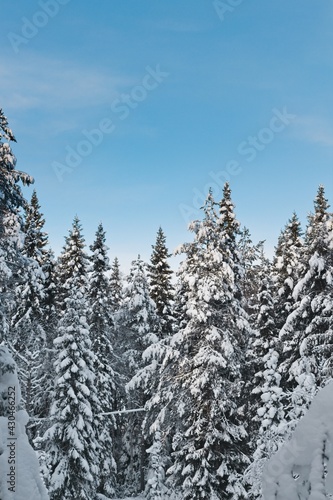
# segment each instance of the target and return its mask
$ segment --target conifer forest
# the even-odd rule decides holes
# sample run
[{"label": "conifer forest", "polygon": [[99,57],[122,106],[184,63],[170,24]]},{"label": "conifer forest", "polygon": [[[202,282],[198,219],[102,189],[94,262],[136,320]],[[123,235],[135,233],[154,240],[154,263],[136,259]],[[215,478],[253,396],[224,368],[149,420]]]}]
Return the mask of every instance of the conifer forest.
[{"label": "conifer forest", "polygon": [[333,218],[323,185],[313,187],[307,226],[302,228],[296,213],[291,213],[276,243],[274,257],[267,259],[262,242],[252,242],[251,231],[237,220],[230,183],[225,183],[218,200],[210,190],[201,209],[201,218],[190,223],[188,241],[176,249],[182,260],[175,273],[168,262],[171,255],[162,227],[158,228],[149,263],[138,256],[125,276],[116,256],[111,259],[103,224],[97,226],[94,241],[85,242],[79,216],[68,222],[69,231],[58,257],[50,248],[43,211],[36,190],[28,200],[23,190],[34,181],[28,173],[22,172],[12,150],[15,138],[2,109],[0,115],[0,490],[0,500],[102,500],[126,498],[154,500],[321,500],[332,497],[333,395],[331,383],[333,375]]}]

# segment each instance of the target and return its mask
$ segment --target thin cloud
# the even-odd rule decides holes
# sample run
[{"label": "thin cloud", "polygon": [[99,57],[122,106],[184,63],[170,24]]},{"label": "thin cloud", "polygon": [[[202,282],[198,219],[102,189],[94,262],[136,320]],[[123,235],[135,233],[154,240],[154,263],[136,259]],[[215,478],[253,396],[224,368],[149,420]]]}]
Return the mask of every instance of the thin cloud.
[{"label": "thin cloud", "polygon": [[321,117],[315,116],[298,116],[293,122],[293,132],[295,137],[299,139],[307,141],[307,142],[320,144],[324,146],[331,147],[333,146],[333,123],[326,119]]},{"label": "thin cloud", "polygon": [[104,72],[95,68],[83,66],[69,61],[64,61],[30,54],[24,58],[2,57],[0,61],[0,91],[1,101],[6,103],[6,109],[22,110],[35,109],[72,109],[84,107],[91,107],[110,103],[120,91],[133,84],[133,79],[108,72]]}]

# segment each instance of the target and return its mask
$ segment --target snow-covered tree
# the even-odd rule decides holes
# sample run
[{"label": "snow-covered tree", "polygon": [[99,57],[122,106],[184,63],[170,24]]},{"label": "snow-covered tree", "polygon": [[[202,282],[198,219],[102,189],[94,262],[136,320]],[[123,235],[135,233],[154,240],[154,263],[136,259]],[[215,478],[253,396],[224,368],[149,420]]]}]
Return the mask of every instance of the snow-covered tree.
[{"label": "snow-covered tree", "polygon": [[165,465],[163,459],[163,447],[161,441],[162,437],[160,431],[156,430],[154,433],[154,438],[152,446],[146,450],[149,456],[148,465],[148,471],[145,492],[145,496],[146,500],[165,500],[167,492],[165,485]]},{"label": "snow-covered tree", "polygon": [[38,262],[41,268],[48,256],[48,252],[47,248],[48,242],[48,235],[43,229],[45,224],[45,220],[42,213],[40,211],[40,206],[36,191],[34,189],[31,199],[30,204],[26,204],[25,210],[24,233],[24,241],[23,252],[27,257],[32,258]]},{"label": "snow-covered tree", "polygon": [[324,194],[324,188],[320,185],[315,202],[315,213],[310,215],[305,240],[305,247],[303,255],[303,275],[294,288],[293,293],[295,304],[280,332],[280,337],[284,346],[283,359],[279,368],[281,373],[286,374],[282,380],[283,389],[290,391],[292,399],[292,406],[289,419],[296,421],[304,412],[319,387],[332,377],[333,371],[332,353],[333,347],[333,243],[333,222],[332,215],[328,211],[329,206]]},{"label": "snow-covered tree", "polygon": [[19,275],[20,259],[19,248],[22,242],[22,222],[19,212],[25,205],[26,202],[21,191],[20,182],[24,185],[30,185],[33,181],[32,177],[15,169],[16,159],[11,148],[11,142],[16,142],[15,138],[8,125],[8,121],[4,114],[2,109],[0,109],[0,295],[1,299],[0,304],[0,313],[1,339],[8,339],[8,315],[10,310],[15,308],[13,298],[13,291],[16,285],[19,281]]},{"label": "snow-covered tree", "polygon": [[113,311],[118,311],[122,303],[123,295],[123,287],[121,275],[119,262],[117,257],[115,257],[112,263],[110,276],[109,283],[109,289],[110,301]]},{"label": "snow-covered tree", "polygon": [[[114,408],[115,382],[114,363],[112,343],[114,325],[111,311],[112,311],[109,294],[109,283],[107,275],[109,268],[108,249],[105,243],[105,232],[101,223],[97,230],[94,243],[90,247],[92,254],[90,258],[91,264],[89,279],[89,311],[88,320],[90,328],[90,334],[92,341],[92,349],[95,355],[94,370],[96,375],[95,384],[101,408],[106,412],[111,412]],[[101,447],[99,451],[99,459],[98,492],[112,497],[115,491],[115,477],[116,467],[113,455],[113,437],[115,433],[116,422],[113,415],[109,415],[99,422],[101,425],[98,431],[99,440]]]},{"label": "snow-covered tree", "polygon": [[250,328],[241,303],[240,279],[242,272],[236,241],[239,225],[235,217],[229,184],[225,184],[223,198],[218,207],[210,192],[203,208],[204,221],[195,221],[189,226],[195,237],[194,243],[184,244],[179,250],[187,255],[179,270],[185,284],[187,324],[171,339],[172,355],[166,355],[158,389],[150,402],[154,412],[157,408],[160,412],[154,426],[173,438],[172,464],[168,471],[170,483],[175,484],[179,489],[178,495],[185,500],[206,498],[223,499],[246,499],[246,492],[242,482],[242,476],[247,463],[247,434],[244,427],[241,405],[242,397],[242,371]]},{"label": "snow-covered tree", "polygon": [[50,475],[48,479],[50,496],[54,500],[79,498],[83,500],[90,500],[95,497],[99,466],[99,446],[97,433],[100,428],[99,415],[101,411],[95,385],[94,365],[95,360],[89,336],[87,291],[88,293],[87,272],[87,258],[84,251],[84,240],[81,234],[81,228],[78,218],[76,217],[61,256],[61,270],[63,297],[63,311],[58,328],[58,335],[54,342],[56,348],[54,401],[51,409],[52,425],[44,435],[44,444],[47,454],[47,463]]},{"label": "snow-covered tree", "polygon": [[151,257],[150,265],[148,267],[148,274],[150,281],[150,295],[156,305],[157,312],[161,321],[161,336],[164,337],[172,334],[174,318],[172,312],[172,303],[174,295],[174,290],[171,282],[171,278],[173,273],[167,259],[171,257],[166,246],[166,238],[161,227],[160,227],[157,233],[156,241],[155,245],[152,246],[153,250]]},{"label": "snow-covered tree", "polygon": [[[24,241],[21,252],[23,256],[21,268],[21,283],[16,287],[15,296],[17,304],[11,320],[12,326],[12,338],[11,342],[16,352],[15,357],[18,365],[22,388],[22,395],[26,410],[31,414],[39,417],[39,396],[44,393],[46,387],[41,388],[41,378],[45,381],[43,372],[46,356],[46,329],[47,325],[44,315],[46,278],[43,269],[47,262],[49,251],[45,248],[48,242],[47,234],[42,230],[45,222],[41,213],[36,193],[34,190],[30,204],[25,205],[25,219],[23,227]],[[38,397],[35,396],[38,391]]]},{"label": "snow-covered tree", "polygon": [[[149,288],[146,270],[146,266],[139,256],[137,260],[133,261],[124,292],[124,298],[119,329],[119,339],[121,339],[122,361],[123,368],[122,373],[123,380],[128,383],[137,372],[144,367],[143,352],[151,345],[158,341],[159,330],[160,326],[155,304],[149,294]],[[146,445],[142,431],[143,416],[141,412],[129,414],[119,420],[119,430],[122,436],[122,452],[119,458],[119,477],[123,485],[127,485],[127,493],[136,493],[144,490],[145,483],[144,470],[146,462]],[[144,391],[131,385],[123,399],[127,409],[133,409],[142,408],[150,395],[149,387]],[[126,431],[121,430],[126,426]]]},{"label": "snow-covered tree", "polygon": [[271,275],[269,271],[270,265],[268,261],[261,275],[262,284],[258,294],[259,310],[255,326],[255,336],[249,351],[252,363],[252,393],[249,399],[250,403],[248,417],[249,423],[248,428],[250,435],[253,454],[250,465],[246,473],[246,477],[250,485],[250,492],[251,498],[261,498],[261,487],[262,471],[266,462],[285,439],[285,413],[282,395],[282,390],[280,386],[281,376],[278,370],[281,348],[278,337],[278,330],[276,323],[274,296],[274,290]]},{"label": "snow-covered tree", "polygon": [[248,228],[244,227],[241,229],[237,244],[243,269],[243,273],[240,284],[242,292],[244,308],[251,318],[256,316],[257,312],[257,299],[258,293],[261,283],[261,275],[263,250],[264,240],[256,244],[253,244],[250,232]]},{"label": "snow-covered tree", "polygon": [[9,213],[15,213],[16,210],[21,208],[26,204],[19,183],[20,180],[25,186],[33,183],[32,177],[15,169],[16,163],[16,159],[11,148],[10,142],[16,142],[16,140],[8,125],[8,121],[4,114],[2,109],[0,107],[0,185],[1,189],[0,206],[0,237],[4,237],[4,231],[3,218]]},{"label": "snow-covered tree", "polygon": [[277,326],[280,330],[285,322],[295,303],[293,296],[293,290],[301,276],[302,268],[303,245],[301,225],[295,211],[279,237],[273,261],[273,274],[276,291],[276,310]]},{"label": "snow-covered tree", "polygon": [[84,248],[84,241],[81,235],[81,227],[80,222],[77,216],[74,216],[73,225],[70,231],[69,236],[65,237],[65,246],[61,254],[58,259],[55,269],[56,295],[56,302],[57,308],[60,314],[65,308],[65,304],[64,300],[68,294],[70,280],[74,268],[78,277],[84,281],[87,279],[87,256],[83,250]]}]

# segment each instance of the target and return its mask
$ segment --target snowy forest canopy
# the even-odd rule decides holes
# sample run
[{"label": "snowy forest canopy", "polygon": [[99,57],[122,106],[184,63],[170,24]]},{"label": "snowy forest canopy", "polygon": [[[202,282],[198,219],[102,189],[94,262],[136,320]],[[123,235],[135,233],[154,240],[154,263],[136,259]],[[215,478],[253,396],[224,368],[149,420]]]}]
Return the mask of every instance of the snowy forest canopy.
[{"label": "snowy forest canopy", "polygon": [[[168,261],[170,256],[163,231],[159,228],[149,264],[138,258],[133,262],[129,275],[123,278],[117,258],[110,264],[103,225],[98,226],[95,239],[87,252],[79,219],[75,217],[60,256],[56,259],[49,246],[44,220],[35,190],[30,201],[25,200],[20,186],[34,182],[30,176],[17,170],[10,144],[15,139],[0,109],[0,314],[1,328],[0,363],[0,476],[1,499],[99,500],[141,495],[145,499],[223,500],[286,499],[280,481],[270,482],[264,493],[262,477],[276,451],[293,440],[293,432],[319,390],[333,379],[333,220],[323,186],[319,186],[305,232],[294,212],[280,234],[272,261],[266,258],[262,242],[253,244],[250,232],[236,220],[229,184],[225,184],[220,200],[214,200],[210,191],[202,209],[202,218],[191,223],[192,242],[181,245],[177,251],[183,258],[174,280]],[[39,467],[31,458],[31,481],[24,483],[25,494],[13,493],[3,476],[7,466],[6,434],[11,417],[16,411],[17,429],[23,456],[38,455]],[[329,451],[321,447],[330,431],[324,431],[318,459],[322,465],[319,494],[312,480],[292,466],[283,469],[284,479],[295,499],[330,499],[325,479],[329,463]],[[9,387],[16,387],[17,397],[14,410],[9,405]],[[22,468],[17,477],[27,478]],[[20,466],[27,468],[27,459]]]}]

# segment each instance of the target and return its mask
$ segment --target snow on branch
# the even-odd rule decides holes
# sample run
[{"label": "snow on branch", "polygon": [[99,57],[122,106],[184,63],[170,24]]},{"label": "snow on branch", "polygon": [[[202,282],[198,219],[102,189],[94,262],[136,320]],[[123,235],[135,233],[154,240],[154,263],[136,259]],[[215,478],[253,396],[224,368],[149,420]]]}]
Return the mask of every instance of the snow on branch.
[{"label": "snow on branch", "polygon": [[144,408],[139,408],[137,409],[121,410],[117,411],[105,412],[98,414],[101,415],[111,415],[129,413],[145,411],[147,410]]}]

